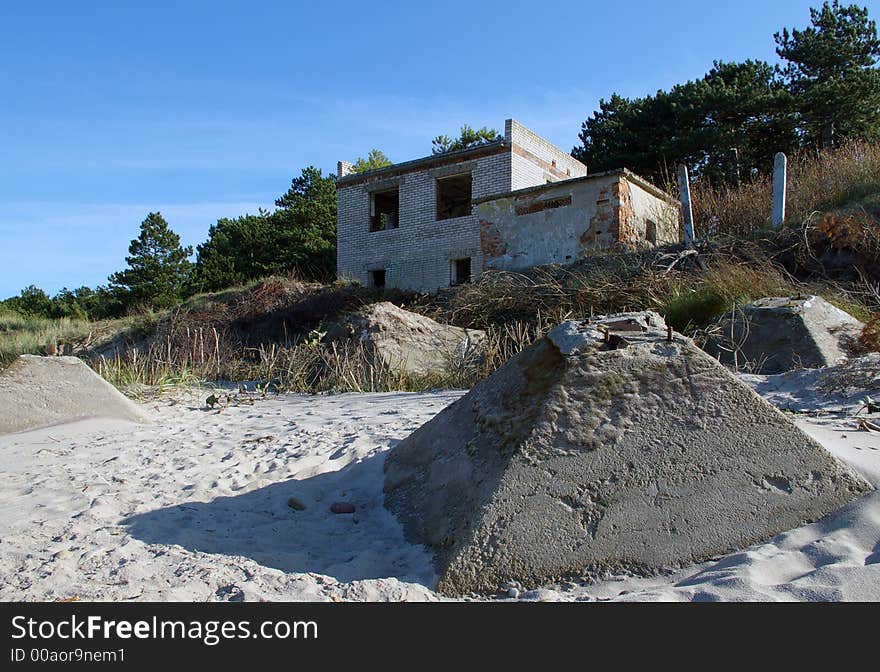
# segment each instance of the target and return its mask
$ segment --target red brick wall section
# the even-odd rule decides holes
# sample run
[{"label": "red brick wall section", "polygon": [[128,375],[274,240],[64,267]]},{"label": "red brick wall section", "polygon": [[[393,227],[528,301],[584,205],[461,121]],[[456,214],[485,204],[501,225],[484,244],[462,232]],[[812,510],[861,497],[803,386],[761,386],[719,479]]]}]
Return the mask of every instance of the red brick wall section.
[{"label": "red brick wall section", "polygon": [[603,187],[600,191],[598,197],[596,214],[590,219],[589,226],[580,237],[581,244],[585,247],[594,247],[601,243],[599,237],[601,234],[606,241],[609,234],[613,234],[613,212],[610,200],[609,187]]},{"label": "red brick wall section", "polygon": [[589,226],[579,238],[583,247],[606,249],[614,247],[639,248],[641,237],[636,225],[636,218],[632,203],[631,192],[628,182],[622,179],[617,179],[610,185],[601,189],[598,195],[596,206],[596,214],[590,219]]},{"label": "red brick wall section", "polygon": [[639,233],[636,227],[636,219],[632,204],[631,193],[629,183],[623,179],[617,179],[612,186],[612,213],[614,240],[614,244],[629,248],[637,249],[641,241]]},{"label": "red brick wall section", "polygon": [[492,223],[484,220],[480,220],[480,244],[483,257],[482,264],[483,270],[486,270],[486,258],[492,258],[499,257],[505,254],[507,250],[506,245],[502,239],[498,230]]},{"label": "red brick wall section", "polygon": [[544,170],[560,180],[568,179],[570,176],[550,163],[542,159],[528,150],[516,144],[512,144],[511,148],[514,153],[538,165]]}]

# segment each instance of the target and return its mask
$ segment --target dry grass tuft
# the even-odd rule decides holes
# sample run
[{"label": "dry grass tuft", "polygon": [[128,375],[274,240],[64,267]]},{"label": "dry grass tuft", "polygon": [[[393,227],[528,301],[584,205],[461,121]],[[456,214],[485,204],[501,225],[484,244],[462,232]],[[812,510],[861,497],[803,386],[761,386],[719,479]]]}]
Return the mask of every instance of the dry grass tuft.
[{"label": "dry grass tuft", "polygon": [[495,272],[485,273],[476,283],[458,288],[447,299],[438,317],[461,326],[485,329],[514,322],[537,326],[536,332],[567,318],[639,310],[654,310],[660,313],[678,330],[685,332],[700,328],[733,306],[764,296],[800,291],[800,285],[766,257],[753,257],[746,260],[722,252],[706,258],[706,270],[699,270],[692,262],[669,268],[670,260],[661,253],[613,253],[588,259],[573,267],[548,267],[524,273]]},{"label": "dry grass tuft", "polygon": [[[788,167],[787,224],[801,226],[813,221],[826,212],[857,205],[865,199],[871,199],[880,193],[880,144],[854,141],[838,149],[817,154],[806,152],[790,157]],[[769,231],[772,202],[772,176],[760,175],[738,187],[716,186],[706,181],[695,181],[691,188],[697,237],[708,238],[724,236],[753,238]]]},{"label": "dry grass tuft", "polygon": [[20,354],[58,355],[73,354],[85,344],[93,343],[101,338],[102,334],[114,328],[105,323],[92,323],[87,321],[68,318],[51,319],[39,317],[25,317],[13,312],[0,312],[0,369],[11,364]]}]

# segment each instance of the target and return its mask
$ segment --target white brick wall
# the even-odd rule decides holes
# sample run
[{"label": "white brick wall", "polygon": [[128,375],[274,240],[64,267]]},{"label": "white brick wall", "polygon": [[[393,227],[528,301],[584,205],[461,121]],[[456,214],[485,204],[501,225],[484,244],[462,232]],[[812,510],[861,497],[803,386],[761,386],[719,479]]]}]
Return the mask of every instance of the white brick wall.
[{"label": "white brick wall", "polygon": [[[478,219],[475,215],[436,221],[436,179],[440,177],[470,171],[472,176],[472,198],[476,199],[510,189],[510,153],[505,152],[453,165],[408,173],[389,180],[377,180],[350,186],[341,185],[338,189],[338,276],[369,285],[369,270],[386,269],[386,287],[398,287],[427,292],[450,285],[452,278],[452,260],[468,257],[472,258],[472,270],[477,272],[481,264],[481,256]],[[373,232],[369,230],[369,213],[370,193],[379,186],[390,186],[389,182],[399,184],[399,228]]]},{"label": "white brick wall", "polygon": [[513,177],[512,190],[515,190],[562,179],[581,177],[587,175],[587,166],[576,160],[570,155],[535,133],[515,120],[511,119],[505,122],[505,140],[537,157],[539,161],[556,169],[561,175],[550,169],[515,153],[513,157]]}]

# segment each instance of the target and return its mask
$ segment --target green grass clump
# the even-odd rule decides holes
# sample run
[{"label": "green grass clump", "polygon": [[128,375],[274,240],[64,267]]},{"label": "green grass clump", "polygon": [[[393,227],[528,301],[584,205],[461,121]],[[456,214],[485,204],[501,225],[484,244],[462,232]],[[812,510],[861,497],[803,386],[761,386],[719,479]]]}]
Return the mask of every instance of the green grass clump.
[{"label": "green grass clump", "polygon": [[665,304],[660,310],[666,322],[678,332],[687,333],[706,326],[732,308],[725,297],[712,288],[698,289],[683,288],[683,290],[673,293]]}]

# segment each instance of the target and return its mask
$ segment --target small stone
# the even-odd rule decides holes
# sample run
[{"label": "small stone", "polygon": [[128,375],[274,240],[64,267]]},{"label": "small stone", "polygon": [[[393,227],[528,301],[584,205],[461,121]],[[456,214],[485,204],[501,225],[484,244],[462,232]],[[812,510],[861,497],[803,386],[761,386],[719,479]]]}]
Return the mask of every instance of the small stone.
[{"label": "small stone", "polygon": [[222,586],[215,591],[216,596],[229,602],[245,602],[245,595],[243,590],[235,584],[228,584],[230,585]]},{"label": "small stone", "polygon": [[330,506],[330,511],[335,514],[350,514],[355,512],[355,506],[348,502],[335,502]]},{"label": "small stone", "polygon": [[306,505],[302,501],[295,497],[289,498],[287,503],[289,507],[297,511],[301,511],[306,509]]}]

